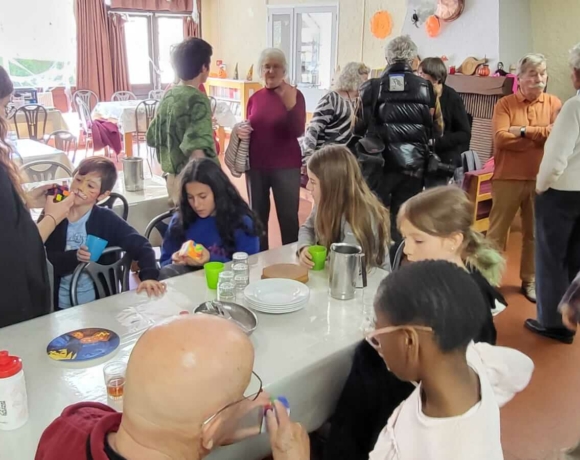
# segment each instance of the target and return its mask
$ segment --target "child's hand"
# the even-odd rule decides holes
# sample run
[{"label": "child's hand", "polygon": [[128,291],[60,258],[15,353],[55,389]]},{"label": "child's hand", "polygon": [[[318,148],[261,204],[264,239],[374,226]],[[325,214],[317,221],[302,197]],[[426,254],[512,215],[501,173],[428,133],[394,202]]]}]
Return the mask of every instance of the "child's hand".
[{"label": "child's hand", "polygon": [[299,257],[300,264],[310,269],[314,268],[314,263],[312,259],[312,256],[309,251],[307,246],[300,250]]},{"label": "child's hand", "polygon": [[155,280],[145,280],[147,281],[142,281],[139,285],[137,289],[138,294],[145,291],[149,297],[154,296],[159,297],[163,295],[166,291],[166,284]]},{"label": "child's hand", "polygon": [[89,251],[87,246],[83,245],[78,249],[77,254],[77,260],[82,263],[89,263],[91,255]]},{"label": "child's hand", "polygon": [[176,251],[172,256],[172,263],[176,265],[187,265],[185,258],[186,257],[184,257],[180,255],[180,251]]},{"label": "child's hand", "polygon": [[184,258],[186,265],[196,267],[202,266],[206,263],[210,261],[210,254],[208,250],[204,247],[202,245],[202,250],[201,254],[197,257],[196,258],[192,258],[188,256],[185,256]]}]

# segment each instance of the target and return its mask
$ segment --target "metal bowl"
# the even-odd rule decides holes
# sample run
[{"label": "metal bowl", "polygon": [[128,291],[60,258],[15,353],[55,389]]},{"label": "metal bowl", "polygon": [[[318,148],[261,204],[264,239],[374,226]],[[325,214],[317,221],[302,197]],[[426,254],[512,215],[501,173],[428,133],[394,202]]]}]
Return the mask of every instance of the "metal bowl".
[{"label": "metal bowl", "polygon": [[225,318],[239,326],[248,336],[252,334],[256,328],[258,323],[258,320],[254,312],[243,306],[232,302],[206,301],[194,309],[193,313],[208,314],[216,316],[220,316]]}]

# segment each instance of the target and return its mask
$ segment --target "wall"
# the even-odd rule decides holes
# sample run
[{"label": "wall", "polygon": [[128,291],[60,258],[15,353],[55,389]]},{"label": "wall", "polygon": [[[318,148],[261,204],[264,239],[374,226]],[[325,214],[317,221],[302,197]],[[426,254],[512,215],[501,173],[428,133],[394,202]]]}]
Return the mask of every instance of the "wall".
[{"label": "wall", "polygon": [[516,65],[520,58],[533,50],[533,42],[531,18],[531,4],[530,0],[500,0],[499,32],[500,52],[500,60],[504,63],[506,72],[509,69],[511,64]]},{"label": "wall", "polygon": [[580,35],[578,27],[578,19],[580,15],[580,0],[558,0],[557,6],[545,0],[531,0],[533,39],[533,46],[535,51],[545,54],[548,59],[549,84],[547,90],[565,100],[574,94],[570,79],[570,71],[568,63],[569,51],[576,43],[580,42]]}]

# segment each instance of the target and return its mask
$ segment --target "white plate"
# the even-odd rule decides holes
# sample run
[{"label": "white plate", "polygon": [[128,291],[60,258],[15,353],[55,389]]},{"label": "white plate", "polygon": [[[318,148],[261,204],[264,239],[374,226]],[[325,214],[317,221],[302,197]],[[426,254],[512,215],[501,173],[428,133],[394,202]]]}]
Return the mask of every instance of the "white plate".
[{"label": "white plate", "polygon": [[307,302],[305,302],[305,303],[282,310],[275,310],[264,308],[265,309],[251,305],[248,305],[250,309],[251,309],[258,312],[268,314],[282,314],[295,312],[303,309],[307,304]]},{"label": "white plate", "polygon": [[299,308],[308,304],[308,300],[296,304],[284,306],[273,306],[258,304],[251,302],[246,299],[246,305],[250,308],[262,311],[283,311],[292,310],[296,308]]},{"label": "white plate", "polygon": [[253,303],[271,306],[285,306],[298,304],[305,301],[309,298],[309,288],[305,285],[297,281],[286,279],[264,279],[252,283],[247,286],[244,291],[245,297]]}]

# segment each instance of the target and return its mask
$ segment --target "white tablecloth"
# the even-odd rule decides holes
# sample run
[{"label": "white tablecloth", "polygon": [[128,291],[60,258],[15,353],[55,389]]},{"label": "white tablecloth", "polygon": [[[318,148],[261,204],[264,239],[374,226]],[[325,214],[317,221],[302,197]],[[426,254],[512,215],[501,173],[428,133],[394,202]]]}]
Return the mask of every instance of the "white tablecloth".
[{"label": "white tablecloth", "polygon": [[[13,142],[16,153],[14,156],[14,161],[20,165],[30,163],[36,161],[55,161],[62,164],[67,167],[72,171],[74,168],[66,153],[60,150],[42,143],[28,139],[20,139]],[[27,181],[26,177],[23,177],[24,182]],[[62,175],[59,177],[67,177]]]},{"label": "white tablecloth", "polygon": [[[168,196],[164,179],[158,176],[149,177],[144,179],[144,190],[137,192],[129,192],[125,190],[123,173],[121,171],[113,191],[121,194],[126,198],[129,205],[129,212],[127,222],[140,233],[144,234],[146,228],[149,222],[155,217],[165,212],[169,209],[168,202]],[[114,209],[120,216],[122,213],[121,202],[117,200],[114,205]],[[27,184],[27,190],[47,183],[46,182]],[[40,210],[33,210],[32,217],[36,220],[40,214]],[[70,184],[71,178],[59,179],[58,182]]]},{"label": "white tablecloth", "polygon": [[[39,136],[41,137],[45,134],[47,135],[58,130],[70,130],[62,114],[59,110],[52,108],[47,108],[47,114],[46,127],[44,132],[42,132],[43,120],[43,115],[39,113]],[[26,118],[23,112],[18,112],[16,121],[18,124],[18,128],[21,138],[28,138],[28,128],[26,122]],[[9,123],[9,131],[16,131],[14,118]]]},{"label": "white tablecloth", "polygon": [[[46,354],[46,345],[58,335],[83,327],[102,327],[116,331],[122,339],[117,353],[103,360],[128,359],[134,344],[147,327],[165,318],[176,315],[184,309],[191,310],[203,301],[215,298],[215,292],[207,289],[202,271],[168,280],[168,291],[162,299],[148,300],[145,296],[130,292],[59,312],[23,323],[0,329],[0,347],[22,358],[27,385],[30,416],[28,423],[18,430],[0,433],[0,460],[32,460],[42,432],[67,405],[82,401],[107,402],[101,362],[73,366],[51,360]],[[329,298],[327,272],[311,272],[308,284],[311,290],[309,305],[302,311],[279,316],[257,313],[259,324],[251,338],[256,350],[255,370],[263,380],[266,391],[276,396],[285,395],[290,401],[292,418],[301,423],[310,431],[316,429],[331,415],[349,371],[355,346],[362,338],[360,327],[362,317],[360,292],[357,300],[339,301]],[[269,453],[266,434],[217,451],[208,457],[212,460],[260,460]],[[251,280],[259,280],[263,267],[271,264],[295,261],[296,245],[289,245],[250,257]],[[377,269],[369,274],[369,286],[365,295],[373,295],[386,272]]]},{"label": "white tablecloth", "polygon": [[[131,100],[127,101],[119,101],[99,102],[92,111],[92,119],[105,119],[117,123],[119,129],[122,134],[137,131],[135,113],[137,106],[143,101],[139,100]],[[145,110],[142,108],[139,112],[139,128],[140,132],[146,132]]]}]

